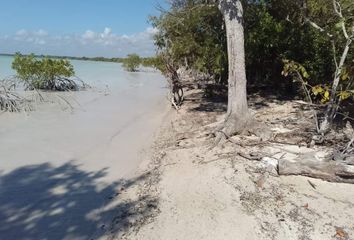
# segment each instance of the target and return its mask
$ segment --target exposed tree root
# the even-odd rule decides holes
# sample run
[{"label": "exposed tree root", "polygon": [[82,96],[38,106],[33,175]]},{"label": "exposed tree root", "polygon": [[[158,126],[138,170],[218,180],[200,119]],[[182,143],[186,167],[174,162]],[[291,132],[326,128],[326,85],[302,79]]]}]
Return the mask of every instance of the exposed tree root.
[{"label": "exposed tree root", "polygon": [[[306,131],[306,126],[313,126],[310,119],[300,124],[292,125],[293,131],[289,130],[285,125],[279,126],[280,122],[272,123],[271,121],[269,127],[264,123],[251,117],[244,118],[238,121],[234,118],[227,118],[216,131],[216,139],[213,146],[224,144],[227,140],[235,145],[235,154],[252,161],[259,161],[262,166],[266,169],[270,169],[274,173],[280,175],[298,175],[321,179],[329,182],[354,183],[354,131],[348,122],[345,134],[335,134],[327,135],[326,142],[324,142],[322,147],[317,148],[309,147],[308,143],[311,139],[311,132]],[[253,139],[255,137],[232,137],[236,134],[257,136],[258,142],[252,145],[243,144],[246,138]],[[272,111],[262,113],[271,119]],[[282,128],[288,130],[284,133],[278,132]],[[325,152],[326,156],[320,158]],[[270,127],[275,128],[275,130],[270,130]],[[338,137],[343,141],[339,142]],[[279,144],[283,147],[278,148]],[[244,140],[236,140],[240,138]]]},{"label": "exposed tree root", "polygon": [[46,81],[42,86],[38,88],[35,86],[30,82],[26,81],[25,86],[26,90],[34,90],[36,89],[54,91],[76,91],[85,89],[90,87],[88,84],[84,83],[81,79],[77,77],[73,78],[68,78],[60,77],[49,81]]},{"label": "exposed tree root", "polygon": [[248,114],[241,118],[231,115],[228,116],[223,124],[217,129],[215,134],[216,136],[214,146],[224,143],[228,139],[234,135],[239,134],[248,134],[248,135],[252,134],[258,137],[260,137],[261,141],[265,141],[270,140],[273,136],[272,132],[269,129],[265,124],[256,120]]},{"label": "exposed tree root", "polygon": [[0,110],[3,111],[15,112],[19,112],[23,110],[27,110],[30,109],[29,101],[30,103],[30,101],[22,97],[12,90],[14,88],[13,84],[9,85],[4,81],[0,83]]},{"label": "exposed tree root", "polygon": [[[45,100],[40,90],[53,91],[74,91],[83,90],[91,87],[78,78],[57,78],[51,81],[46,82],[46,84],[39,89],[34,86],[31,82],[21,80],[16,77],[11,77],[0,81],[0,110],[3,111],[13,112],[28,111],[32,110],[32,104],[38,100],[30,99],[26,98],[22,96],[16,91],[19,86],[21,89],[34,91],[40,102],[46,101]],[[71,109],[73,108],[69,102],[63,97],[57,96],[60,100],[66,103]]]}]

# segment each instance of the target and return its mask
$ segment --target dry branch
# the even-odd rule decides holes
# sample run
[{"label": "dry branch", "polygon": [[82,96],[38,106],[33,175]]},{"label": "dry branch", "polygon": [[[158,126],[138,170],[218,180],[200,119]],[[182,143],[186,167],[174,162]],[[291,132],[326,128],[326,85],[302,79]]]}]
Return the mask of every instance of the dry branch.
[{"label": "dry branch", "polygon": [[30,109],[29,101],[30,103],[30,101],[22,97],[13,90],[15,86],[8,81],[1,81],[0,84],[0,110],[3,111],[15,112],[19,112],[22,110],[26,110]]}]

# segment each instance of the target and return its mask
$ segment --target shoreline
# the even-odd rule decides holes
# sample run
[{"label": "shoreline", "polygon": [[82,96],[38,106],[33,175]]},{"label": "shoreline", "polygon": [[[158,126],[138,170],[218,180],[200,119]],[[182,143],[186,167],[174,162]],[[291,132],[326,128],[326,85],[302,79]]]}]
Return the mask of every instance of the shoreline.
[{"label": "shoreline", "polygon": [[55,100],[39,104],[34,112],[20,113],[4,113],[0,118],[2,125],[0,132],[0,148],[2,164],[0,170],[0,211],[2,215],[0,222],[0,236],[9,239],[37,239],[41,238],[60,239],[87,239],[98,230],[103,222],[114,214],[114,205],[111,201],[125,184],[130,181],[126,177],[140,165],[139,151],[148,146],[167,109],[163,86],[163,78],[157,74],[136,74],[130,76],[122,86],[112,80],[113,84],[110,92],[93,89],[88,91],[67,93],[51,93],[53,97],[57,95],[65,96],[74,106],[73,110],[62,102],[63,106]]},{"label": "shoreline", "polygon": [[[142,225],[156,217],[158,213],[157,209],[159,193],[158,184],[160,173],[159,166],[164,155],[164,154],[158,151],[158,142],[161,141],[161,135],[165,125],[173,115],[173,111],[168,104],[162,114],[161,112],[162,117],[159,122],[159,127],[156,128],[150,137],[150,141],[139,150],[138,156],[140,164],[136,168],[124,175],[124,180],[120,187],[114,195],[110,197],[105,207],[108,207],[114,209],[114,214],[101,222],[100,227],[90,238],[95,240],[116,239],[116,234],[126,235],[130,228],[135,226],[131,224],[132,219],[127,219],[127,216],[134,217],[133,224],[137,224]],[[151,207],[157,211],[148,214],[144,213],[146,208],[150,209]],[[119,228],[118,233],[114,231]]]}]

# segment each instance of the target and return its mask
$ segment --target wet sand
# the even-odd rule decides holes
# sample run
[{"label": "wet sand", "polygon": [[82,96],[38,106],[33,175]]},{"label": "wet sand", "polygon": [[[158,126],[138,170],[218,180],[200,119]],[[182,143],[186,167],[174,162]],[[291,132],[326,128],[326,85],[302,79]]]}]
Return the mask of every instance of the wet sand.
[{"label": "wet sand", "polygon": [[75,107],[72,109],[57,97],[49,96],[55,103],[38,105],[33,112],[16,114],[4,113],[0,115],[0,239],[88,239],[100,228],[102,223],[113,214],[114,208],[105,208],[106,204],[119,190],[124,180],[141,162],[152,141],[154,133],[158,128],[167,110],[163,77],[156,73],[133,73],[129,75],[130,80],[123,86],[109,81],[109,92],[104,88],[106,83],[103,77],[94,89],[76,93],[59,93]]}]

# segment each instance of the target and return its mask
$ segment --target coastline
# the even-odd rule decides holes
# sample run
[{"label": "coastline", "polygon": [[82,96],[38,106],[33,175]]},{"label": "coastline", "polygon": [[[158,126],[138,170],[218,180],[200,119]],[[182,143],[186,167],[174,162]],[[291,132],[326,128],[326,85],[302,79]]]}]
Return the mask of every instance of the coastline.
[{"label": "coastline", "polygon": [[[0,131],[0,148],[2,164],[0,171],[0,205],[1,218],[0,236],[9,239],[21,239],[25,237],[31,239],[45,238],[56,239],[88,239],[114,212],[114,204],[111,200],[129,180],[127,180],[130,173],[135,170],[140,163],[139,151],[148,147],[155,131],[159,126],[167,108],[165,99],[163,78],[157,74],[143,74],[130,75],[123,87],[115,83],[109,92],[97,89],[79,92],[61,93],[48,93],[47,102],[36,105],[35,111],[19,113],[2,113],[0,120],[2,127]],[[65,97],[73,106],[71,107],[57,96]]]}]

